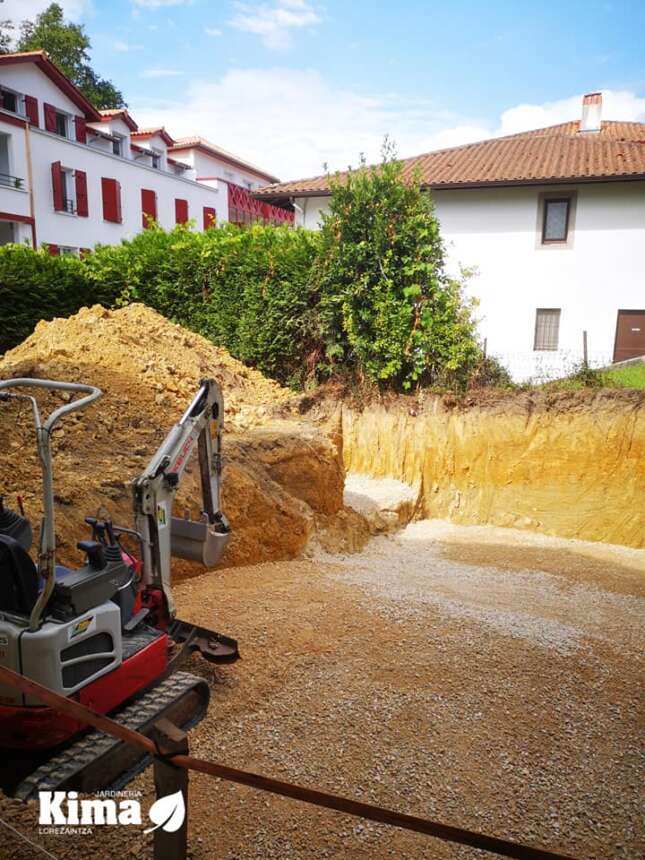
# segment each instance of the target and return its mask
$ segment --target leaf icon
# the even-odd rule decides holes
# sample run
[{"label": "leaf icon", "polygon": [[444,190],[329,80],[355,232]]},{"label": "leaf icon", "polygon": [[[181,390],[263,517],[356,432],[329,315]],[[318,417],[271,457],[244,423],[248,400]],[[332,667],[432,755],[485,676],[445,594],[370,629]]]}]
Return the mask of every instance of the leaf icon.
[{"label": "leaf icon", "polygon": [[151,820],[156,826],[149,828],[144,831],[145,834],[152,832],[160,827],[165,831],[170,832],[174,832],[178,830],[184,822],[185,814],[185,804],[183,794],[180,789],[176,793],[166,796],[160,798],[153,803],[148,813]]}]

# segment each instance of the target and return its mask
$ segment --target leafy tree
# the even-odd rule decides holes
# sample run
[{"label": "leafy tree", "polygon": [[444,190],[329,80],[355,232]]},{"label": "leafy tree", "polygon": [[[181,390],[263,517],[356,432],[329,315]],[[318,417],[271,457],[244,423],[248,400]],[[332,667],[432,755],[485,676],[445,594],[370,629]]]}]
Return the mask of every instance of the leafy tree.
[{"label": "leafy tree", "polygon": [[386,139],[381,165],[369,168],[362,159],[359,169],[331,180],[332,193],[329,213],[324,215],[318,264],[321,321],[329,374],[348,365],[372,381],[408,390],[415,384],[447,383],[465,385],[480,357],[472,311],[473,303],[463,297],[463,282],[449,277],[444,269],[444,249],[429,193],[421,191],[418,177],[404,180],[402,164],[395,159],[392,145]]},{"label": "leafy tree", "polygon": [[[90,65],[89,50],[91,46],[90,41],[82,25],[65,22],[61,6],[57,3],[53,3],[33,20],[26,20],[22,22],[15,50],[20,51],[45,50],[51,59],[78,88],[88,100],[99,109],[125,107],[123,95],[110,81],[99,77]],[[10,21],[0,22],[0,52],[6,53],[11,49],[13,26]]]}]

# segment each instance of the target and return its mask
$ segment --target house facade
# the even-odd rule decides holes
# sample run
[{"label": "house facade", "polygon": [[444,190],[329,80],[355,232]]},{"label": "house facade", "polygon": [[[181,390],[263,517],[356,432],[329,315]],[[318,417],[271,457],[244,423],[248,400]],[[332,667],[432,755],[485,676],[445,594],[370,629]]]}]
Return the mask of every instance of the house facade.
[{"label": "house facade", "polygon": [[79,253],[98,244],[115,244],[145,229],[152,218],[166,229],[188,221],[196,231],[230,220],[240,223],[257,220],[281,223],[293,221],[291,209],[256,201],[250,192],[277,179],[269,173],[197,137],[176,142],[164,128],[140,129],[127,110],[100,111],[90,104],[42,51],[0,56],[0,245],[9,242],[27,243],[35,247],[47,245],[51,253]]},{"label": "house facade", "polygon": [[[589,364],[595,367],[645,354],[645,123],[601,121],[602,97],[598,92],[584,97],[581,119],[548,128],[434,152],[404,161],[404,175],[420,174],[423,187],[431,192],[446,248],[448,270],[457,275],[462,267],[476,269],[476,275],[469,280],[467,291],[478,299],[479,333],[489,353],[498,357],[516,380],[541,380],[564,375],[583,360],[585,339]],[[297,223],[316,230],[330,202],[328,176],[269,186],[258,193],[261,199],[276,203],[292,202]]]}]

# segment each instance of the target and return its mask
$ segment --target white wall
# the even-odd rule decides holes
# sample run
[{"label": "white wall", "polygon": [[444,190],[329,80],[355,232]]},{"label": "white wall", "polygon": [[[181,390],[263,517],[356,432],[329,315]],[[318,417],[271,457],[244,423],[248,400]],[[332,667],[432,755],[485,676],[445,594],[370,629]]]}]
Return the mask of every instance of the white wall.
[{"label": "white wall", "polygon": [[20,63],[15,65],[3,65],[0,74],[0,83],[10,89],[37,98],[38,102],[39,123],[40,127],[44,127],[44,114],[43,103],[48,103],[53,105],[63,112],[77,116],[82,116],[83,112],[33,63]]},{"label": "white wall", "polygon": [[[468,293],[481,301],[477,310],[481,337],[487,339],[488,353],[498,355],[517,380],[557,375],[568,370],[582,358],[582,332],[587,329],[590,361],[599,366],[612,360],[618,309],[645,309],[645,182],[584,183],[566,187],[578,191],[571,247],[541,246],[538,240],[538,195],[544,192],[566,190],[564,186],[434,191],[433,197],[446,245],[448,270],[456,274],[461,266],[478,268],[478,275],[469,282]],[[561,308],[559,351],[533,351],[536,308]],[[322,211],[328,207],[328,198],[295,199],[305,216],[296,209],[296,222],[316,229]]]},{"label": "white wall", "polygon": [[[219,190],[80,144],[59,137],[41,130],[31,129],[31,140],[36,223],[39,243],[51,243],[64,246],[93,248],[95,244],[113,244],[137,234],[142,228],[141,188],[157,191],[157,220],[163,228],[170,229],[175,225],[175,198],[187,199],[189,207],[189,218],[195,219],[195,229],[201,230],[203,223],[203,206],[215,207],[220,221],[226,194]],[[89,210],[88,218],[55,211],[53,205],[51,163],[60,160],[63,167],[85,171],[87,175]],[[115,178],[121,184],[122,224],[103,221],[101,177]]]},{"label": "white wall", "polygon": [[265,186],[267,181],[252,173],[223,160],[195,148],[168,153],[172,157],[189,164],[194,167],[197,177],[209,177],[214,176],[246,188],[249,182],[253,190]]}]

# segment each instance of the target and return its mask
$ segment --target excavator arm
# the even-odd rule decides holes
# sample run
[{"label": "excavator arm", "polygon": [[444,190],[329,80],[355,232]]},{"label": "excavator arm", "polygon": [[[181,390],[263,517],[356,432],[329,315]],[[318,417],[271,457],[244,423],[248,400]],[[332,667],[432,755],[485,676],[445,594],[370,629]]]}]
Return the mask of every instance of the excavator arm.
[{"label": "excavator arm", "polygon": [[[202,379],[198,392],[182,417],[170,431],[142,474],[133,484],[135,529],[142,538],[143,556],[143,581],[148,586],[162,589],[170,619],[175,617],[175,607],[171,589],[171,557],[199,561],[207,567],[213,567],[222,556],[230,535],[229,525],[220,508],[221,454],[221,434],[223,415],[223,402],[220,388],[214,380]],[[173,516],[173,502],[183,475],[196,447],[198,451],[202,496],[202,511],[198,520]]]}]

